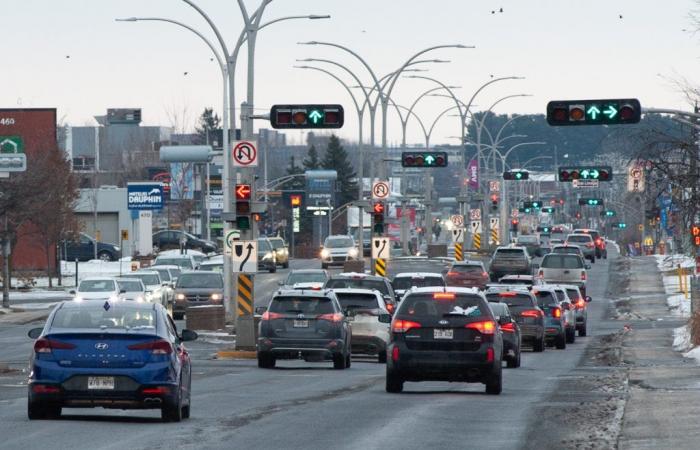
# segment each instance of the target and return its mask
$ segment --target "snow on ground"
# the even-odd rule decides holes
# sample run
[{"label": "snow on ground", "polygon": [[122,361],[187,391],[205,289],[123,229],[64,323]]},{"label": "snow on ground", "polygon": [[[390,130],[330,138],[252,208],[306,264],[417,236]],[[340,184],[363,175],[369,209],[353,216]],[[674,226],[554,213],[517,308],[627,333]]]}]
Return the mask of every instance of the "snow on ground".
[{"label": "snow on ground", "polygon": [[692,348],[690,332],[688,325],[677,328],[674,329],[674,335],[673,348],[677,351],[684,352]]},{"label": "snow on ground", "polygon": [[[663,276],[663,283],[667,296],[667,303],[670,309],[682,317],[690,317],[690,298],[686,299],[684,294],[680,293],[680,281],[677,275],[671,276]],[[698,364],[700,364],[700,347],[693,348],[689,325],[674,329],[673,349],[682,353],[685,358],[695,359]],[[663,272],[672,270],[677,268],[679,264],[683,268],[695,268],[695,259],[684,255],[655,255],[659,270]],[[689,284],[689,277],[686,275],[685,279]]]}]

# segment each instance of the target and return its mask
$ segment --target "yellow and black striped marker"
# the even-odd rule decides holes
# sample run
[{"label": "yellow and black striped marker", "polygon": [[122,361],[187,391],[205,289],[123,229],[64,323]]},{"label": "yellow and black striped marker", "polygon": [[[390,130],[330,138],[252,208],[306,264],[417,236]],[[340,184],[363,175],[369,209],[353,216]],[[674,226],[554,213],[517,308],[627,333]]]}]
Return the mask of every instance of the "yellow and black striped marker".
[{"label": "yellow and black striped marker", "polygon": [[375,270],[375,274],[382,277],[386,276],[386,261],[383,259],[379,258],[375,260],[375,264],[374,266]]},{"label": "yellow and black striped marker", "polygon": [[499,243],[498,234],[498,230],[494,228],[495,229],[491,229],[491,239],[493,243],[493,244],[498,245]]},{"label": "yellow and black striped marker", "polygon": [[239,274],[237,281],[237,308],[238,316],[251,315],[253,314],[253,280],[251,275],[243,274]]},{"label": "yellow and black striped marker", "polygon": [[480,249],[481,247],[481,235],[477,233],[476,232],[473,236],[473,247],[476,249]]},{"label": "yellow and black striped marker", "polygon": [[462,244],[460,243],[455,243],[455,260],[458,261],[462,261],[464,260],[463,253]]}]

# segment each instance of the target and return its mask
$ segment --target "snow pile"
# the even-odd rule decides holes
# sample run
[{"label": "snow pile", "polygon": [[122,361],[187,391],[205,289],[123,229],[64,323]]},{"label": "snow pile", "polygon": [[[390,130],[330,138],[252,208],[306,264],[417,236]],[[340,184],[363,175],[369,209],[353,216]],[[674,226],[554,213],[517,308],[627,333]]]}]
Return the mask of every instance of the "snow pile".
[{"label": "snow pile", "polygon": [[[690,299],[685,298],[684,294],[678,294],[667,297],[667,303],[670,309],[676,314],[681,317],[690,317],[691,310]],[[667,289],[667,294],[669,293]]]},{"label": "snow pile", "polygon": [[690,332],[689,326],[687,325],[674,329],[674,335],[673,346],[674,350],[681,352],[685,352],[692,348]]}]

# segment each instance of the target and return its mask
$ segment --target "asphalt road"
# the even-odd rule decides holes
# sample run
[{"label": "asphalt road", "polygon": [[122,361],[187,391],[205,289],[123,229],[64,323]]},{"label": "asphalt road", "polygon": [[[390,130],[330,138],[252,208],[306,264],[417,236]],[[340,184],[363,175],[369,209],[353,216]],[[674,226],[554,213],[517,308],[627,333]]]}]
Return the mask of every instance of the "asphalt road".
[{"label": "asphalt road", "polygon": [[[539,424],[532,412],[545,403],[559,380],[578,365],[591,338],[579,338],[564,351],[550,348],[540,354],[524,352],[520,369],[504,369],[504,388],[501,396],[486,396],[481,384],[406,383],[404,394],[387,394],[384,390],[384,366],[373,361],[354,358],[350,370],[333,371],[330,363],[280,362],[275,370],[258,370],[255,361],[224,361],[212,359],[213,344],[194,343],[190,346],[194,371],[192,418],[179,424],[161,423],[157,411],[137,411],[66,409],[61,420],[30,423],[26,416],[26,374],[15,372],[0,375],[0,434],[3,448],[192,448],[302,449],[331,448],[359,449],[378,448],[424,449],[429,448],[524,448],[529,431]],[[589,306],[589,337],[608,331],[598,327],[607,306],[608,261],[598,261],[589,272],[589,294],[595,299]],[[11,368],[20,368],[32,344],[25,336],[31,325],[0,325],[0,363],[9,362]],[[284,277],[286,270],[259,276],[256,304],[275,289],[277,280]],[[313,261],[307,261],[308,267],[317,267]]]}]

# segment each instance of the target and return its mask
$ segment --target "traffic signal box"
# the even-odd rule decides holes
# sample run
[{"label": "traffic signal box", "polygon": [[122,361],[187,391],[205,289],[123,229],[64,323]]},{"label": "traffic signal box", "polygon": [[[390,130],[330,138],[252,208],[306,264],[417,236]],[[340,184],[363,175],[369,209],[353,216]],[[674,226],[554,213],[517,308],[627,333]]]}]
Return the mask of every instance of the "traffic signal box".
[{"label": "traffic signal box", "polygon": [[597,180],[601,182],[608,181],[612,181],[613,173],[611,166],[564,166],[558,168],[558,181],[563,182],[573,182],[573,180]]},{"label": "traffic signal box", "polygon": [[578,204],[584,206],[603,206],[604,204],[604,200],[599,198],[581,198],[578,200]]},{"label": "traffic signal box", "polygon": [[693,224],[691,227],[691,238],[693,243],[696,247],[700,247],[700,225],[698,224]]},{"label": "traffic signal box", "polygon": [[550,101],[547,106],[547,122],[552,126],[600,125],[633,124],[640,123],[642,110],[640,103],[637,99],[607,99],[603,100],[576,100]]},{"label": "traffic signal box", "polygon": [[526,209],[538,209],[542,208],[542,202],[540,201],[524,201],[522,206]]},{"label": "traffic signal box", "polygon": [[272,127],[276,129],[326,129],[341,128],[344,123],[344,110],[342,105],[332,104],[313,104],[309,105],[273,105],[270,111],[270,122]]},{"label": "traffic signal box", "polygon": [[402,157],[401,159],[402,167],[411,167],[415,168],[428,167],[446,167],[448,164],[448,156],[446,152],[402,152]]},{"label": "traffic signal box", "polygon": [[372,220],[373,218],[373,231],[375,235],[384,235],[384,220],[385,206],[383,202],[375,202],[373,205]]},{"label": "traffic signal box", "polygon": [[511,231],[513,232],[517,232],[518,230],[519,220],[517,219],[511,219],[510,226]]},{"label": "traffic signal box", "polygon": [[237,229],[242,230],[250,230],[251,214],[251,184],[236,184],[235,187],[236,215]]},{"label": "traffic signal box", "polygon": [[497,211],[499,206],[499,194],[495,193],[494,193],[490,195],[491,203],[491,210],[493,211]]},{"label": "traffic signal box", "polygon": [[506,180],[520,181],[529,179],[529,172],[524,170],[511,170],[503,172],[503,179]]},{"label": "traffic signal box", "polygon": [[616,216],[616,212],[613,210],[604,210],[606,211],[601,211],[601,214],[600,212],[601,217],[612,217]]}]

